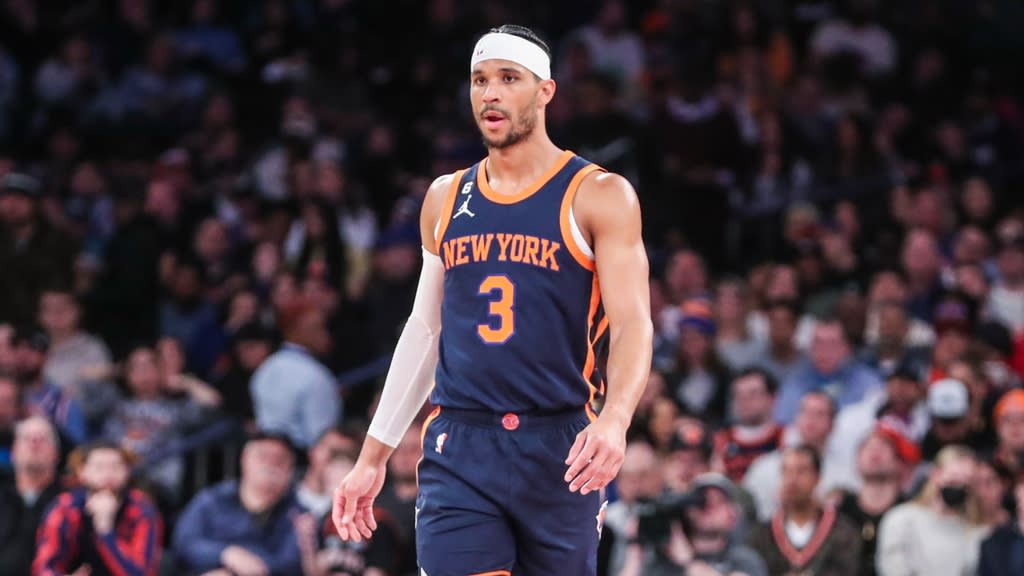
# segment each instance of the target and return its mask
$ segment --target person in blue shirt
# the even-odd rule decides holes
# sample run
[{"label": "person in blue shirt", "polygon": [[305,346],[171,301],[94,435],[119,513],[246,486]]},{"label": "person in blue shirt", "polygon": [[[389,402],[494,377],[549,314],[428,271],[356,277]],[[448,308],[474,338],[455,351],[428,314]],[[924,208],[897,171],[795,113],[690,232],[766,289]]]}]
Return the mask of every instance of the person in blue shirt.
[{"label": "person in blue shirt", "polygon": [[240,480],[225,482],[202,491],[188,504],[177,522],[172,541],[172,548],[182,574],[201,574],[223,568],[233,574],[265,574],[273,576],[286,576],[302,573],[301,557],[294,521],[304,511],[298,503],[292,485],[294,466],[294,448],[285,434],[262,432],[251,437],[242,451]]},{"label": "person in blue shirt", "polygon": [[788,424],[793,421],[799,409],[800,400],[807,392],[820,391],[830,396],[839,409],[858,402],[867,396],[882,390],[883,383],[878,374],[854,358],[848,341],[841,324],[835,319],[826,319],[816,323],[807,359],[782,383],[775,405],[775,418],[779,423]]},{"label": "person in blue shirt", "polygon": [[42,330],[34,326],[26,325],[17,328],[13,340],[15,377],[20,388],[24,407],[28,415],[37,415],[45,417],[56,426],[63,439],[74,445],[83,444],[87,439],[87,430],[85,418],[78,403],[58,387],[45,379],[43,373],[49,347],[49,339]]}]

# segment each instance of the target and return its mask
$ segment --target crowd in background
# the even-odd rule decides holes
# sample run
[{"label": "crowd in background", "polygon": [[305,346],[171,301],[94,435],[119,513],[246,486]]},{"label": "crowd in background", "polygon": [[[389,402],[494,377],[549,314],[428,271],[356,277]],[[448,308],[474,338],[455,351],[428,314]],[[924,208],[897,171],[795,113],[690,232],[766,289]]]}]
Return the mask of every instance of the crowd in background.
[{"label": "crowd in background", "polygon": [[[352,465],[381,386],[380,370],[345,387],[336,379],[390,354],[411,305],[419,268],[418,208],[433,177],[476,163],[485,153],[468,102],[468,55],[477,36],[500,23],[528,24],[550,42],[558,92],[545,115],[554,142],[630,179],[640,195],[650,261],[655,358],[602,532],[601,571],[607,574],[1015,574],[1024,572],[1024,424],[1024,100],[1018,65],[1024,55],[1024,7],[1011,0],[736,0],[394,1],[346,0],[2,0],[0,4],[0,549],[0,574],[69,574],[86,564],[93,574],[331,574],[405,576],[417,573],[413,537],[419,433],[414,425],[389,463],[389,481],[376,507],[380,529],[368,544],[341,543],[329,522],[330,492]],[[240,455],[224,452],[202,486],[190,481],[194,457],[167,448],[225,421],[245,434]],[[675,506],[665,505],[667,495],[700,495]]]}]

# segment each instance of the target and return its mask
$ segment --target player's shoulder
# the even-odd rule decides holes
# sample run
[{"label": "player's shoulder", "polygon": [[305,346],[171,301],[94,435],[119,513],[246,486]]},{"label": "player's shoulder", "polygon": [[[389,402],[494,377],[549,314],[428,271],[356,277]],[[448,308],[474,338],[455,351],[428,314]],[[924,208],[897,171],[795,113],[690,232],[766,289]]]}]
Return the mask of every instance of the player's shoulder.
[{"label": "player's shoulder", "polygon": [[579,201],[585,203],[595,203],[620,207],[630,206],[638,201],[636,191],[630,182],[620,174],[599,169],[588,173],[581,182],[577,194]]}]

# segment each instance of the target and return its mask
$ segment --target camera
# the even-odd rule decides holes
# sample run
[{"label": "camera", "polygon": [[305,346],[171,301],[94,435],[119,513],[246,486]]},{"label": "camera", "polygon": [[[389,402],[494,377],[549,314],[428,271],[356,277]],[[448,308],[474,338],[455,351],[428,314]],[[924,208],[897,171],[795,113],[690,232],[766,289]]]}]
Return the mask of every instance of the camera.
[{"label": "camera", "polygon": [[672,521],[679,521],[684,527],[687,523],[686,511],[691,508],[704,506],[705,496],[702,490],[684,493],[666,493],[654,499],[637,503],[635,510],[638,519],[637,540],[642,544],[657,544],[667,541],[670,537]]}]

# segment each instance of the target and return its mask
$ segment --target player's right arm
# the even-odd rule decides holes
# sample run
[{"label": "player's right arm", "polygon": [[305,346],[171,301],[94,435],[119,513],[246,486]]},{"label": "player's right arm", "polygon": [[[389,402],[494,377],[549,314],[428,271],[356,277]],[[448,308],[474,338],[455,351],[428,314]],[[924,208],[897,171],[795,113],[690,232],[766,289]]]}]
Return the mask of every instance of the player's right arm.
[{"label": "player's right arm", "polygon": [[436,244],[435,230],[451,191],[454,175],[446,175],[435,180],[426,193],[420,217],[420,225],[423,248],[423,265],[412,310],[396,346],[383,391],[356,464],[335,492],[333,517],[341,538],[359,541],[363,537],[369,538],[376,527],[372,512],[373,501],[383,486],[387,460],[429,396],[437,361],[444,272]]}]

